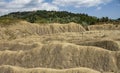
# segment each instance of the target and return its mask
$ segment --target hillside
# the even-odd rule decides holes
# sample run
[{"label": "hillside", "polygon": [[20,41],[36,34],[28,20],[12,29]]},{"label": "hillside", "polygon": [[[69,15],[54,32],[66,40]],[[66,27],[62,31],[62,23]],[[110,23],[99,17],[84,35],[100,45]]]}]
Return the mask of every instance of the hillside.
[{"label": "hillside", "polygon": [[64,24],[56,23],[44,24],[30,23],[25,21],[19,20],[15,22],[11,21],[11,23],[6,26],[2,25],[0,27],[0,72],[3,73],[119,73],[120,71],[120,25],[110,24],[91,25],[87,26],[87,30],[82,26],[79,24],[71,22],[71,23]]},{"label": "hillside", "polygon": [[74,13],[63,11],[43,11],[37,10],[39,11],[35,11],[21,12],[17,12],[11,13],[7,15],[2,16],[1,15],[0,20],[1,25],[3,21],[4,24],[6,20],[8,22],[12,20],[14,21],[17,20],[23,20],[33,23],[68,23],[72,22],[84,25],[84,26],[89,25],[91,25],[99,23],[111,23],[118,24],[120,22],[119,19],[114,20],[107,17],[98,18],[94,16],[90,16],[86,14]]},{"label": "hillside", "polygon": [[53,73],[119,73],[120,71],[120,23],[119,19],[115,20],[110,19],[107,17],[99,18],[87,15],[88,14],[77,14],[63,11],[59,12],[53,11],[31,11],[27,12],[17,12],[6,15],[0,17],[0,73]]}]

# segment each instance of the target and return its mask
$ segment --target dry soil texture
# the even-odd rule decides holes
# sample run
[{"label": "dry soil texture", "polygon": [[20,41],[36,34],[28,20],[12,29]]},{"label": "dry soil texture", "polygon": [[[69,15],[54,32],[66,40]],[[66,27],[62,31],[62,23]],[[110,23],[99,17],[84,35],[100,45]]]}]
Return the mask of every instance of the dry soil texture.
[{"label": "dry soil texture", "polygon": [[111,24],[97,25],[88,26],[87,30],[84,29],[81,25],[73,23],[65,24],[56,24],[58,23],[42,25],[40,24],[33,24],[23,21],[20,22],[13,25],[5,27],[0,27],[0,73],[102,73],[104,72],[109,73],[116,72],[114,73],[119,73],[120,69],[120,26]]}]

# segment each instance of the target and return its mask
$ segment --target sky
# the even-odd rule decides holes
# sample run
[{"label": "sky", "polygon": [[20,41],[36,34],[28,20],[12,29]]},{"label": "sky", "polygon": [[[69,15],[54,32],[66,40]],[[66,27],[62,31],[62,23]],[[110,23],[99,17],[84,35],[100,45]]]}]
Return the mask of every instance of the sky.
[{"label": "sky", "polygon": [[20,11],[18,12],[26,11],[30,11],[43,10],[52,11],[50,10],[59,11],[66,11],[74,13],[85,13],[92,16],[101,17],[99,18],[103,17],[107,17],[106,16],[112,19],[115,19],[120,18],[120,0],[0,0],[0,16],[3,15],[13,12],[17,12]]}]

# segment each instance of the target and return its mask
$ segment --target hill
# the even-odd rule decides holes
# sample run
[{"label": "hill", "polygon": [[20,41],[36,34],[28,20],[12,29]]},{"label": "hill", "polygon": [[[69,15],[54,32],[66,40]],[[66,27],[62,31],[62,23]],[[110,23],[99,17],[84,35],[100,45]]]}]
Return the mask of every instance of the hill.
[{"label": "hill", "polygon": [[[99,19],[95,17],[89,16],[85,14],[75,14],[67,12],[44,11],[33,11],[31,12],[20,12],[12,13],[0,17],[0,73],[120,73],[120,25],[116,25],[119,23],[119,19],[117,20],[112,20],[105,17],[101,18],[103,19]],[[92,21],[94,20],[96,25],[93,25]],[[71,23],[71,19],[75,20]],[[68,18],[63,18],[65,17],[70,17]],[[64,23],[65,24],[60,24],[60,23]]]},{"label": "hill", "polygon": [[119,18],[118,20],[114,20],[110,19],[107,17],[98,18],[94,16],[90,16],[86,14],[74,13],[63,11],[45,11],[37,10],[39,11],[35,11],[21,12],[14,12],[0,17],[0,23],[6,21],[6,20],[9,21],[8,19],[10,19],[10,21],[13,20],[25,20],[32,23],[68,23],[73,22],[87,26],[85,25],[92,25],[98,23],[114,23],[112,22],[117,23],[119,22]]}]

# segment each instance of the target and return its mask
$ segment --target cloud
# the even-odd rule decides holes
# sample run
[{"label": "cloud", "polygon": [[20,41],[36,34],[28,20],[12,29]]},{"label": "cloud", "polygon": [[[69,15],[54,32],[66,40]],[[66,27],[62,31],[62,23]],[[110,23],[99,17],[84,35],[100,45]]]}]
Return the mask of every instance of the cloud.
[{"label": "cloud", "polygon": [[103,8],[101,7],[97,7],[97,10],[101,10]]},{"label": "cloud", "polygon": [[31,0],[13,0],[10,2],[6,2],[7,6],[6,4],[6,8],[20,8],[25,7],[23,6],[29,3],[30,3]]},{"label": "cloud", "polygon": [[70,7],[75,7],[76,9],[82,7],[92,7],[97,6],[95,7],[99,10],[102,8],[98,5],[105,4],[111,1],[112,0],[51,0],[51,2],[47,2],[46,0],[0,0],[0,15],[3,15],[11,12],[24,11],[40,10],[50,10],[48,11],[53,10],[62,10],[59,8],[61,8],[65,9],[63,8],[67,6]]},{"label": "cloud", "polygon": [[53,3],[59,6],[67,6],[80,7],[91,7],[96,6],[110,2],[112,0],[54,0]]},{"label": "cloud", "polygon": [[0,0],[0,15],[3,15],[11,12],[24,11],[40,10],[59,10],[59,9],[56,5],[46,2],[43,0],[8,0],[10,1],[6,0]]}]

